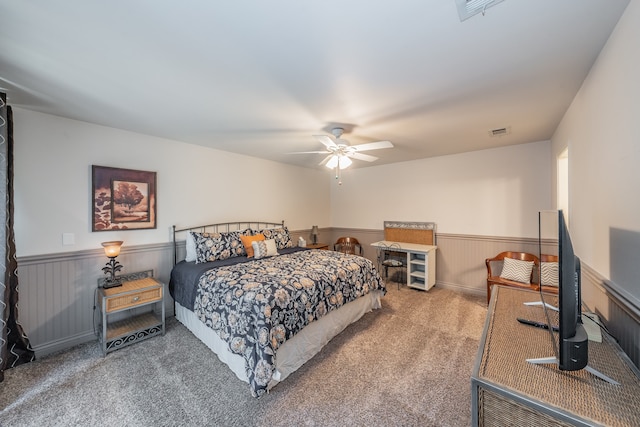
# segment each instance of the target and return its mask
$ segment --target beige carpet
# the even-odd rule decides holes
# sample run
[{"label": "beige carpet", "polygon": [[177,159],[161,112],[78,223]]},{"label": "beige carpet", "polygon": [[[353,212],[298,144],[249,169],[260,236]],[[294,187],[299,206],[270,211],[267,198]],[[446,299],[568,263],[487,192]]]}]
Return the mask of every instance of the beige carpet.
[{"label": "beige carpet", "polygon": [[89,343],[5,372],[5,381],[0,384],[0,426],[63,426],[74,425],[145,426],[180,426],[195,425],[228,426],[464,426],[470,425],[470,376],[486,314],[485,298],[434,288],[427,293],[390,284],[382,309],[369,313],[330,342],[320,353],[267,395],[259,399],[252,398],[247,384],[240,381],[202,344],[174,319],[169,319],[166,334],[112,353],[103,359],[96,343]]}]

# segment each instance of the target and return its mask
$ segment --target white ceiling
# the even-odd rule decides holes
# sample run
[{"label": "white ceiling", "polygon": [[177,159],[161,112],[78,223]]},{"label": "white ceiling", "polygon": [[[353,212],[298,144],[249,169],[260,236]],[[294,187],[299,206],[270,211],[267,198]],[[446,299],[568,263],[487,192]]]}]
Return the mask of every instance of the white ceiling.
[{"label": "white ceiling", "polygon": [[[0,0],[0,86],[13,106],[307,167],[315,167],[325,157],[319,154],[294,155],[289,152],[323,149],[311,135],[328,133],[333,122],[357,125],[345,138],[353,145],[383,139],[392,141],[396,148],[367,152],[380,157],[376,165],[549,139],[630,0],[507,0],[461,23],[454,0],[358,0],[180,1],[170,0],[102,1],[98,0],[30,1]],[[510,135],[490,137],[489,130],[510,126]],[[354,167],[371,165],[356,159]]]}]

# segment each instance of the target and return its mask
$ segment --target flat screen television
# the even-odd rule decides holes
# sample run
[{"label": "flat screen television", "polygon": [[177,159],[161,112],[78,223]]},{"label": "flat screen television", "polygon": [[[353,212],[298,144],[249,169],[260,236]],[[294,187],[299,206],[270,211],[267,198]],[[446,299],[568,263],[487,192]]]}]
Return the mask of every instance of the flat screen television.
[{"label": "flat screen television", "polygon": [[566,223],[564,219],[563,210],[558,210],[558,249],[559,321],[559,336],[558,340],[559,348],[558,366],[560,370],[573,371],[585,368],[588,363],[588,335],[582,323],[581,276],[580,259],[575,255]]},{"label": "flat screen television", "polygon": [[[555,357],[527,360],[532,363],[556,363],[559,369],[565,371],[574,371],[585,369],[603,380],[616,384],[617,382],[588,366],[588,335],[582,321],[581,278],[581,270],[580,259],[575,255],[568,228],[562,210],[539,213],[539,229],[540,251],[542,255],[543,237],[551,236],[552,241],[555,241],[555,232],[557,228],[558,276],[558,325],[557,340],[552,328],[548,328],[552,339]],[[551,325],[551,317],[548,310],[549,305],[544,302],[544,295],[541,290],[541,302],[544,309],[548,325]]]}]

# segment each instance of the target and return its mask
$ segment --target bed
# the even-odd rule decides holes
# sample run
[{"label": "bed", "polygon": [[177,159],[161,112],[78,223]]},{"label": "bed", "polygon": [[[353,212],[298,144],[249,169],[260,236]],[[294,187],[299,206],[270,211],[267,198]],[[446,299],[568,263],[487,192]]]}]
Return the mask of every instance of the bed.
[{"label": "bed", "polygon": [[364,257],[323,250],[294,247],[285,222],[235,222],[214,224],[173,230],[174,260],[169,286],[175,305],[175,317],[211,349],[240,379],[248,383],[253,396],[260,397],[314,356],[335,336],[366,313],[381,306],[381,298],[386,292],[385,285],[373,263]]}]

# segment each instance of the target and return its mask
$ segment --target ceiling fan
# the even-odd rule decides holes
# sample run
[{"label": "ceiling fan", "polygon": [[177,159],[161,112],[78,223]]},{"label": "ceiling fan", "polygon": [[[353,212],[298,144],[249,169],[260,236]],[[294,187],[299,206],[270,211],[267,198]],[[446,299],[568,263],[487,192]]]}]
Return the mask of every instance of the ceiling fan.
[{"label": "ceiling fan", "polygon": [[[299,152],[295,154],[315,153],[320,154],[328,154],[319,164],[336,171],[336,179],[340,179],[340,171],[348,167],[352,164],[352,159],[363,160],[371,163],[379,158],[377,157],[362,153],[362,151],[366,151],[387,148],[393,148],[393,144],[389,141],[380,141],[350,146],[348,141],[340,138],[344,132],[344,128],[340,127],[334,127],[331,131],[333,139],[327,135],[314,135],[312,136],[325,146],[325,151],[315,151]],[[343,183],[340,180],[339,184]]]}]

